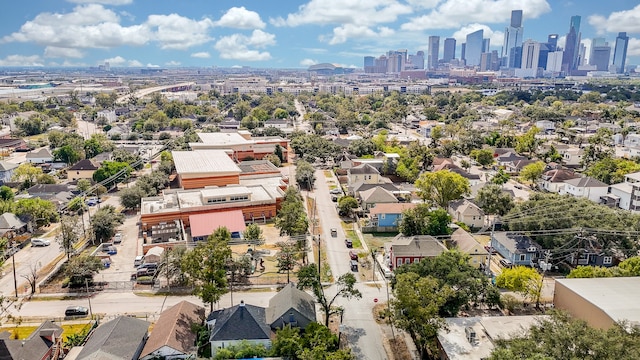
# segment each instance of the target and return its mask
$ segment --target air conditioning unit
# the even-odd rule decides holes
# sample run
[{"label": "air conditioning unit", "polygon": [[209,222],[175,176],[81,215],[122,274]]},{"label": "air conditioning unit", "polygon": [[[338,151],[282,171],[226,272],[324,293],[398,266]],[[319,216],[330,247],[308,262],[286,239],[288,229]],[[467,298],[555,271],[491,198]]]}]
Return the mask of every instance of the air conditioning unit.
[{"label": "air conditioning unit", "polygon": [[474,344],[476,343],[477,337],[475,330],[472,327],[468,326],[470,327],[465,327],[465,333],[466,337],[469,342],[469,343]]}]

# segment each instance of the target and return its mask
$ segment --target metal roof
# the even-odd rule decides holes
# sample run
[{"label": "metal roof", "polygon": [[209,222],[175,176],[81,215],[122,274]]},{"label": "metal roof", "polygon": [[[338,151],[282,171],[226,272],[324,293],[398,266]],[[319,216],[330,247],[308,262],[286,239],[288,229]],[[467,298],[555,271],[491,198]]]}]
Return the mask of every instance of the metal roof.
[{"label": "metal roof", "polygon": [[173,151],[172,154],[176,169],[178,174],[193,173],[231,172],[240,173],[240,169],[224,150],[199,150],[195,151]]}]

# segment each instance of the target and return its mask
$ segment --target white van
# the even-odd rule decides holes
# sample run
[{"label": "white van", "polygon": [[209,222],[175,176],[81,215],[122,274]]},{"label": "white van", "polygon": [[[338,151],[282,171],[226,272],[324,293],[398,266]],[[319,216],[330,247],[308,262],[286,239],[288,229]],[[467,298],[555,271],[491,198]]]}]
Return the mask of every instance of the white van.
[{"label": "white van", "polygon": [[31,240],[31,244],[33,247],[44,246],[48,246],[50,245],[50,241],[45,239],[39,238],[32,238]]},{"label": "white van", "polygon": [[135,257],[134,263],[134,267],[138,267],[144,263],[144,257],[143,255],[139,255]]}]

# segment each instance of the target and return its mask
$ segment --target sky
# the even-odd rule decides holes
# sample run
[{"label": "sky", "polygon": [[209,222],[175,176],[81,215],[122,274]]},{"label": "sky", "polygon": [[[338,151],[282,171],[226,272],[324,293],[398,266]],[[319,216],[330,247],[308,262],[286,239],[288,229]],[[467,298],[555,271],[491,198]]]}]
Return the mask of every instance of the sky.
[{"label": "sky", "polygon": [[345,67],[363,67],[363,56],[379,56],[390,50],[407,49],[411,55],[420,50],[427,52],[428,36],[440,35],[440,57],[445,37],[457,38],[457,58],[460,53],[460,46],[468,33],[482,28],[491,41],[491,49],[500,52],[505,28],[509,22],[511,10],[522,9],[524,17],[524,38],[544,42],[550,33],[559,33],[561,45],[568,30],[571,16],[580,14],[582,38],[588,47],[593,37],[604,37],[612,47],[619,31],[626,31],[630,38],[627,64],[640,64],[640,5],[637,0],[313,0],[17,0],[4,7],[0,15],[0,66],[96,66],[108,62],[113,67],[222,67],[245,66],[257,68],[305,68],[316,63],[331,63]]}]

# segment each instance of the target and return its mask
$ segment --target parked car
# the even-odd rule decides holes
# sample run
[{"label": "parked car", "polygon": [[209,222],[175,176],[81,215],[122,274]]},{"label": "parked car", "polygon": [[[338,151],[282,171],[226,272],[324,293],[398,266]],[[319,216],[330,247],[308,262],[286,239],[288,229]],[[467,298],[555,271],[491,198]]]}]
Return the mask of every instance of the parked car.
[{"label": "parked car", "polygon": [[342,194],[342,189],[340,188],[335,188],[330,191],[330,194],[336,194],[334,195]]},{"label": "parked car", "polygon": [[118,232],[119,233],[116,233],[113,239],[113,243],[116,244],[120,244],[122,242],[123,238],[122,233]]},{"label": "parked car", "polygon": [[110,255],[114,255],[117,254],[117,250],[115,246],[110,246],[106,249],[106,253]]},{"label": "parked car", "polygon": [[512,266],[513,265],[511,261],[507,259],[502,259],[499,261],[501,265],[508,268]]},{"label": "parked car", "polygon": [[352,240],[348,239],[345,239],[345,246],[348,248],[352,248],[353,246]]},{"label": "parked car", "polygon": [[358,258],[358,253],[355,251],[351,250],[350,252],[349,250],[349,255],[351,260],[357,260]]},{"label": "parked car", "polygon": [[65,316],[84,316],[88,315],[89,312],[87,308],[83,306],[69,306],[65,311]]},{"label": "parked car", "polygon": [[50,245],[50,241],[46,239],[38,238],[32,238],[31,240],[31,244],[33,247],[44,246],[48,246]]},{"label": "parked car", "polygon": [[331,231],[331,236],[333,237],[337,237],[337,229],[335,228],[331,228],[330,233]]},{"label": "parked car", "polygon": [[134,267],[138,267],[144,263],[144,255],[139,255],[135,257],[134,262]]},{"label": "parked car", "polygon": [[356,272],[358,271],[358,261],[354,260],[350,260],[350,265],[351,271]]}]

